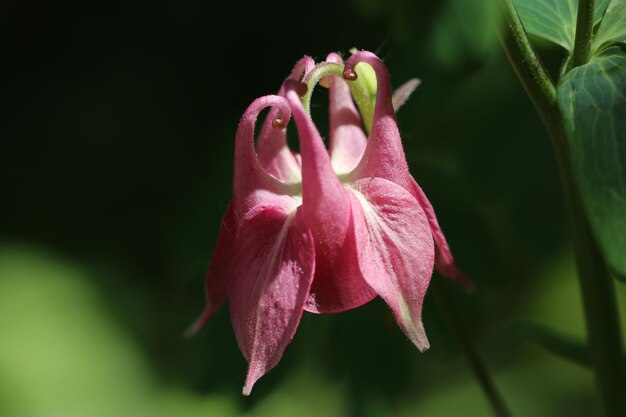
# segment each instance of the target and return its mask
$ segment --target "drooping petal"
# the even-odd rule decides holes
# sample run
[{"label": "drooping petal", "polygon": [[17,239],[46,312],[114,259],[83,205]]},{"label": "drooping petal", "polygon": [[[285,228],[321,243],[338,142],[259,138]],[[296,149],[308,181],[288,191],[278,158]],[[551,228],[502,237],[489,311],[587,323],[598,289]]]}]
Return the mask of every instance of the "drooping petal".
[{"label": "drooping petal", "polygon": [[314,236],[316,251],[316,269],[310,297],[305,308],[309,311],[317,313],[327,313],[343,311],[357,307],[371,300],[376,295],[363,279],[355,255],[355,244],[352,229],[350,199],[347,191],[338,180],[332,168],[328,153],[315,126],[305,110],[296,91],[292,89],[286,92],[298,130],[302,161],[302,205],[304,217]]},{"label": "drooping petal", "polygon": [[467,289],[471,289],[474,285],[471,279],[470,279],[460,272],[455,263],[447,241],[440,227],[434,210],[430,202],[421,188],[414,179],[413,181],[414,194],[425,213],[427,217],[435,244],[435,267],[440,274],[447,278],[456,282]]},{"label": "drooping petal", "polygon": [[[362,122],[353,102],[349,87],[343,79],[336,75],[330,75],[329,108],[330,139],[329,150],[332,166],[335,172],[340,175],[349,173],[357,166],[363,155],[367,144],[367,139],[362,127]],[[343,61],[339,55],[334,53],[328,55],[327,62],[332,62],[343,65]]]},{"label": "drooping petal", "polygon": [[294,335],[301,318],[304,304],[308,296],[315,268],[315,258],[313,238],[293,200],[288,197],[278,197],[263,202],[252,209],[242,220],[232,252],[231,275],[228,292],[231,320],[240,349],[248,361],[248,372],[243,390],[243,395],[249,395],[254,383],[277,364]]},{"label": "drooping petal", "polygon": [[431,278],[434,261],[434,246],[432,236],[426,215],[413,196],[401,187],[387,180],[379,178],[360,179],[352,184],[353,190],[352,204],[353,208],[355,229],[358,241],[357,251],[360,266],[366,281],[388,304],[402,330],[421,351],[428,349],[429,345],[421,320],[422,303]]},{"label": "drooping petal", "polygon": [[296,186],[283,183],[268,173],[262,166],[258,160],[254,144],[254,136],[255,124],[259,114],[265,107],[275,107],[280,114],[280,124],[276,126],[281,129],[287,124],[291,116],[290,108],[285,98],[273,95],[269,95],[257,99],[247,108],[239,124],[236,135],[233,188],[233,208],[236,222],[252,208],[261,202],[277,195],[286,194],[293,194],[299,192]]},{"label": "drooping petal", "polygon": [[[290,183],[296,183],[301,181],[300,167],[296,160],[294,155],[288,147],[286,133],[285,129],[275,129],[272,125],[275,120],[280,117],[280,111],[277,109],[272,109],[268,114],[262,128],[258,138],[256,147],[260,164],[272,175],[283,182]],[[312,58],[305,56],[297,62],[292,72],[286,80],[299,80],[313,68],[314,62]],[[277,95],[284,96],[284,87],[281,87]]]},{"label": "drooping petal", "polygon": [[394,182],[412,194],[427,214],[437,249],[437,269],[445,276],[466,287],[471,287],[471,281],[462,275],[455,266],[451,252],[438,224],[434,211],[424,193],[410,174],[403,149],[400,136],[395,118],[389,73],[382,61],[371,52],[361,51],[351,56],[347,61],[344,72],[344,77],[353,77],[356,64],[360,62],[365,62],[371,65],[376,74],[378,87],[372,128],[367,147],[361,163],[350,176],[353,181],[359,178],[376,177],[383,178]]},{"label": "drooping petal", "polygon": [[207,301],[206,307],[200,316],[188,329],[185,333],[186,336],[191,336],[197,333],[214,312],[222,305],[226,298],[227,292],[227,287],[228,265],[232,251],[232,247],[236,233],[236,225],[234,212],[232,204],[229,204],[221,224],[217,242],[214,251],[205,279],[205,293]]},{"label": "drooping petal", "polygon": [[361,161],[351,176],[352,181],[359,178],[374,177],[385,178],[401,186],[411,193],[411,179],[397,124],[393,107],[390,75],[385,65],[375,54],[365,51],[361,51],[354,54],[347,60],[344,70],[344,78],[353,80],[356,76],[355,67],[360,61],[371,65],[377,77],[377,85],[376,100],[371,131],[365,152]]},{"label": "drooping petal", "polygon": [[282,97],[274,96],[265,96],[254,101],[248,108],[241,119],[236,135],[233,198],[223,219],[213,257],[210,263],[205,282],[205,289],[207,300],[207,304],[202,314],[184,333],[189,336],[194,334],[203,326],[206,320],[225,302],[229,260],[232,254],[233,241],[240,219],[254,206],[265,199],[274,197],[278,195],[294,193],[293,187],[285,184],[270,176],[263,168],[259,162],[254,147],[254,129],[259,112],[266,107],[276,106],[271,110],[282,116],[281,125],[287,125],[291,114],[287,101]]}]

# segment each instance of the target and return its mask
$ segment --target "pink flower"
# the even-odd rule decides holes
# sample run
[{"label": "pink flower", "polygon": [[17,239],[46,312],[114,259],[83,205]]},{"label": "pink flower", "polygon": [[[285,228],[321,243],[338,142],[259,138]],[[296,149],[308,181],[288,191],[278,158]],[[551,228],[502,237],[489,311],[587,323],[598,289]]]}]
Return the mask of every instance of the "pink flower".
[{"label": "pink flower", "polygon": [[[254,101],[243,115],[236,136],[233,197],[223,221],[215,252],[206,277],[207,308],[191,329],[194,333],[228,297],[232,323],[240,349],[250,364],[243,392],[247,396],[256,381],[277,364],[294,335],[304,310],[315,313],[334,313],[356,308],[379,296],[389,305],[401,329],[422,352],[430,347],[421,320],[422,304],[435,263],[443,275],[461,282],[467,282],[457,270],[430,203],[409,172],[395,118],[389,73],[381,60],[372,53],[363,51],[351,56],[344,65],[339,55],[330,54],[326,62],[315,67],[311,57],[300,60],[277,95],[264,96]],[[357,79],[356,65],[362,62],[371,65],[378,81],[369,139],[365,134],[347,82]],[[329,85],[330,142],[327,150],[301,98],[322,76]],[[287,146],[285,128],[292,117],[296,123],[302,154],[294,154]],[[255,150],[254,139],[255,123],[260,112],[270,106],[270,111],[260,133]],[[303,75],[307,84],[299,83]]]}]

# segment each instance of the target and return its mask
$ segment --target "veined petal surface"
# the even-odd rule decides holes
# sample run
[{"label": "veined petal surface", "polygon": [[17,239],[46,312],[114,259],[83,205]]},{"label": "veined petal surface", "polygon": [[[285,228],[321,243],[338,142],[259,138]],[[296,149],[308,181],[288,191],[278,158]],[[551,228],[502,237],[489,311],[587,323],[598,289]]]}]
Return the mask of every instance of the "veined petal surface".
[{"label": "veined petal surface", "polygon": [[392,310],[399,325],[412,342],[423,352],[430,347],[422,323],[421,317],[423,300],[431,278],[434,261],[434,245],[427,217],[419,204],[411,194],[393,182],[379,178],[357,180],[352,186],[352,203],[355,227],[358,243],[357,248],[359,263],[365,280],[386,302]]},{"label": "veined petal surface", "polygon": [[248,373],[243,391],[244,395],[249,395],[254,383],[277,364],[294,335],[301,318],[304,304],[308,296],[315,268],[315,254],[312,234],[304,222],[301,211],[290,197],[280,197],[263,202],[254,208],[242,219],[232,254],[228,292],[231,320],[240,349],[248,361]]}]

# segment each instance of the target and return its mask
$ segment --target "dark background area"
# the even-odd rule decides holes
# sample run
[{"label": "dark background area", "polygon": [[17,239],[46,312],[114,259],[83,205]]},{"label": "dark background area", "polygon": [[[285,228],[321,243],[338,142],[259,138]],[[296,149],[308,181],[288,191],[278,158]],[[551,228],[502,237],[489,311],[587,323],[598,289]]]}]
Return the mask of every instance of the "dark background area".
[{"label": "dark background area", "polygon": [[[0,293],[15,303],[0,307],[0,329],[15,341],[0,354],[0,416],[53,415],[120,415],[337,415],[360,416],[409,415],[489,415],[487,405],[474,381],[434,292],[428,294],[423,314],[432,349],[422,355],[404,338],[381,300],[341,315],[317,316],[307,314],[279,366],[260,381],[249,399],[238,396],[246,370],[224,307],[194,339],[182,339],[182,332],[203,308],[203,277],[230,194],[235,129],[243,110],[257,97],[275,92],[296,61],[305,53],[321,61],[331,51],[347,54],[351,46],[374,51],[387,61],[394,87],[417,75],[423,82],[398,115],[411,171],[431,199],[461,268],[476,281],[477,290],[471,295],[445,282],[463,321],[509,402],[531,415],[589,416],[593,405],[590,375],[584,370],[549,356],[516,337],[516,323],[537,319],[575,334],[583,333],[568,243],[567,226],[554,159],[544,129],[499,48],[492,26],[496,14],[487,3],[458,0],[427,2],[355,0],[350,2],[303,3],[167,1],[91,2],[11,0],[0,5],[0,187]],[[69,337],[55,331],[46,339],[38,332],[25,336],[36,322],[48,329],[74,328],[64,318],[84,314],[92,319]],[[325,91],[314,95],[315,117],[325,126]],[[73,349],[85,354],[86,382],[76,376]],[[118,384],[134,395],[115,409],[118,398],[106,390]],[[32,348],[43,363],[59,362],[61,371],[36,369]],[[133,369],[141,362],[141,379],[116,375],[114,369]],[[109,385],[96,385],[106,377],[88,367],[95,361],[108,371]],[[548,49],[544,58],[558,68],[561,52]],[[103,320],[117,332],[114,338],[101,337]],[[89,384],[99,387],[90,401]],[[47,349],[57,342],[59,354]],[[151,388],[143,395],[142,383]]]}]

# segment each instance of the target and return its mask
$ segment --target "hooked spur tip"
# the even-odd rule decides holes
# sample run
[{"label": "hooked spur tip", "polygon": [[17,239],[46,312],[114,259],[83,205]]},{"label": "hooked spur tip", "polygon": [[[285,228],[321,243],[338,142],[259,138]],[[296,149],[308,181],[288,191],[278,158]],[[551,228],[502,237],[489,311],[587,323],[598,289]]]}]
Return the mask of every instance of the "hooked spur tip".
[{"label": "hooked spur tip", "polygon": [[355,81],[358,77],[357,73],[351,68],[346,68],[343,73],[343,78],[346,80],[351,81]]},{"label": "hooked spur tip", "polygon": [[284,119],[281,117],[279,117],[272,120],[272,128],[276,129],[277,130],[281,130],[285,128],[286,127],[286,123]]},{"label": "hooked spur tip", "polygon": [[285,83],[285,88],[288,90],[294,90],[300,97],[304,96],[307,92],[308,88],[306,84],[295,80],[287,80]]}]

